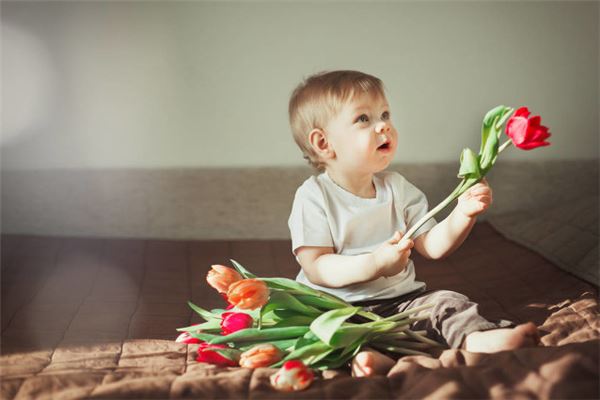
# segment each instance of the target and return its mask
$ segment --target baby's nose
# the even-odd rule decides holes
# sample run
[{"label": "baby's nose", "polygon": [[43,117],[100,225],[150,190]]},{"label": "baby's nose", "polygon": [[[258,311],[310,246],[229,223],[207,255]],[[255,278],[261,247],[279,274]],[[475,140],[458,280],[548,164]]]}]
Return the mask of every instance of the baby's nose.
[{"label": "baby's nose", "polygon": [[381,132],[385,133],[389,132],[391,128],[390,127],[388,123],[381,121],[383,122],[379,122],[376,126],[376,131],[377,133],[381,133]]}]

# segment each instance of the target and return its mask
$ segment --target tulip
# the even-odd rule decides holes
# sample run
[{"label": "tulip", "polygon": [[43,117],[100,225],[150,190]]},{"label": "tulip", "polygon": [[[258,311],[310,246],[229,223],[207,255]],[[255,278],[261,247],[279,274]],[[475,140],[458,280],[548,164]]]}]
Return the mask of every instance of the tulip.
[{"label": "tulip", "polygon": [[229,286],[233,283],[242,280],[242,277],[235,269],[221,265],[216,264],[211,266],[212,269],[208,272],[206,280],[211,287],[215,288],[218,292],[223,294],[227,293]]},{"label": "tulip", "polygon": [[[180,343],[193,344],[202,343],[202,341],[201,340],[194,337],[189,333],[191,332],[182,332],[175,340],[175,342]],[[196,324],[194,325],[198,325],[200,324]]]},{"label": "tulip", "polygon": [[[450,195],[416,222],[404,235],[405,240],[411,238],[422,225],[455,200],[466,191],[482,179],[494,164],[499,154],[512,144],[521,149],[528,150],[549,145],[545,140],[550,137],[547,127],[540,124],[541,120],[539,116],[529,117],[529,110],[525,107],[521,107],[509,118],[512,108],[503,106],[498,106],[488,112],[484,118],[482,129],[482,142],[479,155],[475,155],[470,149],[464,149],[461,155],[461,164],[458,177],[463,179]],[[497,140],[501,132],[501,127],[506,121],[506,134],[511,138],[499,146]]]},{"label": "tulip", "polygon": [[269,291],[266,283],[258,279],[244,279],[231,284],[227,293],[228,301],[235,306],[241,309],[246,309],[251,310],[259,308],[266,304],[269,298]]},{"label": "tulip", "polygon": [[261,367],[267,367],[281,360],[283,354],[281,350],[272,344],[264,343],[255,346],[241,354],[239,364],[241,367],[254,369]]},{"label": "tulip", "polygon": [[234,332],[251,327],[252,327],[254,321],[252,317],[245,313],[227,312],[222,314],[221,327],[221,331],[222,335],[227,335]]},{"label": "tulip", "polygon": [[300,360],[292,360],[290,361],[286,361],[280,369],[274,374],[270,378],[271,385],[276,389],[282,391],[296,391],[305,389],[311,384],[314,378],[314,375],[311,369],[307,368]]},{"label": "tulip", "polygon": [[551,144],[545,140],[551,136],[546,126],[541,125],[541,116],[536,116],[529,118],[530,113],[527,107],[521,107],[515,111],[514,115],[508,120],[506,127],[506,133],[511,139],[513,144],[517,147],[526,150],[530,150],[539,147]]},{"label": "tulip", "polygon": [[201,340],[194,337],[188,332],[182,332],[175,340],[175,342],[179,343],[194,344],[202,343],[202,341]]},{"label": "tulip", "polygon": [[[239,358],[239,351],[233,349],[226,345],[220,344],[209,344],[203,341],[198,348],[196,361],[222,366],[237,366]],[[219,352],[218,349],[222,349],[229,350],[226,352]]]}]

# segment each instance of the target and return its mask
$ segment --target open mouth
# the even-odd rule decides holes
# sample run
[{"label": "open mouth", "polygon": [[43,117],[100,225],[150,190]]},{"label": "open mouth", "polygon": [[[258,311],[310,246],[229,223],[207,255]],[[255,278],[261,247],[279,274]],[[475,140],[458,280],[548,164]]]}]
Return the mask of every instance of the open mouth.
[{"label": "open mouth", "polygon": [[390,143],[391,142],[387,141],[386,142],[380,145],[377,149],[378,150],[389,150],[391,148]]}]

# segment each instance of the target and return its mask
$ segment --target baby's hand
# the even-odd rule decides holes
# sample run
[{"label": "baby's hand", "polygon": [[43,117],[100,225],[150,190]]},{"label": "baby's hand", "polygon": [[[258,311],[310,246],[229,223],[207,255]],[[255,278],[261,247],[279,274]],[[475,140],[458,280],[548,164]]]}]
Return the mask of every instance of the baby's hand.
[{"label": "baby's hand", "polygon": [[411,253],[411,249],[414,245],[413,241],[409,239],[405,240],[401,240],[403,235],[400,232],[396,231],[393,237],[385,242],[373,252],[375,262],[379,275],[387,277],[395,275],[403,271],[408,263],[408,260]]},{"label": "baby's hand", "polygon": [[459,197],[458,200],[457,209],[468,218],[473,218],[482,213],[489,207],[492,202],[492,191],[485,179],[483,180],[473,186]]}]

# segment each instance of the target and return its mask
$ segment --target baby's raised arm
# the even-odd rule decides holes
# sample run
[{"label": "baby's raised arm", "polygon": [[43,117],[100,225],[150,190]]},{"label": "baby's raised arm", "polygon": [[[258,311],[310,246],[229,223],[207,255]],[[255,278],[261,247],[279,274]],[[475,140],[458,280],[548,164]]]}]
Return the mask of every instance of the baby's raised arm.
[{"label": "baby's raised arm", "polygon": [[320,247],[304,246],[297,249],[296,253],[300,264],[307,278],[314,284],[331,288],[339,288],[358,283],[374,280],[384,276],[393,276],[403,271],[407,264],[413,245],[412,240],[401,240],[402,236],[398,231],[393,237],[381,244],[374,252],[351,256],[335,254],[333,247]]}]

